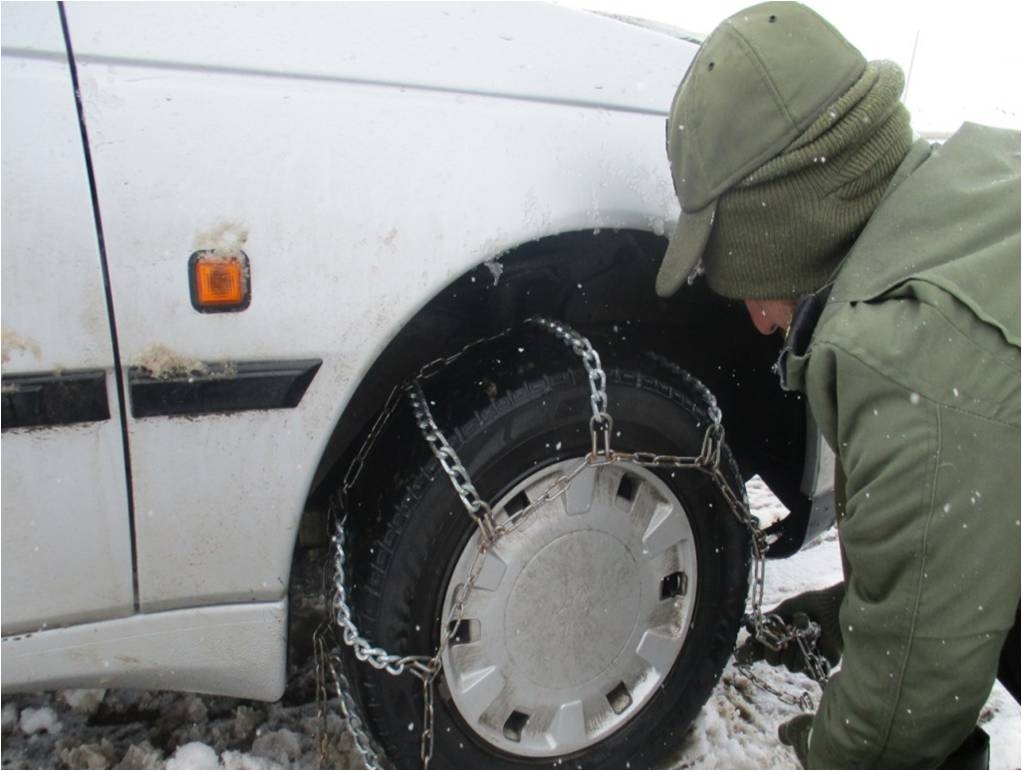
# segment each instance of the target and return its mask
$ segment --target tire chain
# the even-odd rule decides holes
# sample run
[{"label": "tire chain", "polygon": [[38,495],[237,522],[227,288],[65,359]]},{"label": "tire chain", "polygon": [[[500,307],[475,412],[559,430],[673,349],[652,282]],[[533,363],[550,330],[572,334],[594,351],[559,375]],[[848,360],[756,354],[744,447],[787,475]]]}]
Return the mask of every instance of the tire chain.
[{"label": "tire chain", "polygon": [[[703,396],[710,418],[699,456],[680,456],[641,452],[616,452],[610,448],[613,424],[606,392],[606,375],[599,356],[589,340],[567,325],[539,316],[524,321],[550,332],[581,358],[587,374],[593,416],[590,420],[591,451],[577,467],[557,478],[541,496],[503,523],[496,524],[490,505],[479,495],[463,463],[433,419],[421,383],[477,347],[507,337],[515,327],[471,342],[451,356],[439,358],[423,366],[409,382],[393,389],[348,468],[340,489],[330,500],[330,516],[334,524],[333,621],[356,659],[395,676],[408,672],[422,680],[424,703],[420,758],[424,768],[428,768],[433,749],[434,683],[442,668],[442,657],[463,618],[466,603],[481,572],[486,553],[499,539],[522,526],[532,512],[566,494],[573,480],[587,468],[622,462],[647,467],[698,471],[712,478],[737,520],[750,532],[753,561],[752,611],[744,618],[752,636],[774,651],[793,643],[799,647],[808,666],[807,674],[820,685],[827,681],[828,665],[816,649],[821,627],[813,621],[805,628],[794,627],[775,614],[762,613],[765,578],[765,557],[770,543],[743,496],[736,495],[721,468],[724,433],[720,412],[708,388],[686,372],[683,377]],[[479,547],[471,564],[466,581],[456,589],[448,618],[441,628],[440,644],[432,656],[391,654],[368,641],[358,631],[348,599],[345,577],[345,529],[348,512],[348,496],[363,470],[375,444],[398,407],[401,393],[405,393],[420,431],[479,531]],[[332,627],[315,633],[317,696],[319,706],[321,766],[326,760],[326,675],[331,675],[346,726],[367,769],[389,768],[385,752],[373,736],[344,671]],[[805,690],[799,696],[785,693],[753,674],[747,664],[735,666],[752,683],[786,703],[814,711],[813,699]]]}]

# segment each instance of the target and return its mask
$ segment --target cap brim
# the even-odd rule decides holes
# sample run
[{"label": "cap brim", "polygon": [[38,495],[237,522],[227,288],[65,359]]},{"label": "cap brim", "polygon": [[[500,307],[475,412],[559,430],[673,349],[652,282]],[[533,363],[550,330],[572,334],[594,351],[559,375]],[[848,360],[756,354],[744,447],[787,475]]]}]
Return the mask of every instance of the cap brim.
[{"label": "cap brim", "polygon": [[679,290],[698,263],[704,251],[712,229],[716,208],[716,199],[701,210],[690,212],[682,212],[670,240],[656,279],[656,292],[661,297],[669,297]]}]

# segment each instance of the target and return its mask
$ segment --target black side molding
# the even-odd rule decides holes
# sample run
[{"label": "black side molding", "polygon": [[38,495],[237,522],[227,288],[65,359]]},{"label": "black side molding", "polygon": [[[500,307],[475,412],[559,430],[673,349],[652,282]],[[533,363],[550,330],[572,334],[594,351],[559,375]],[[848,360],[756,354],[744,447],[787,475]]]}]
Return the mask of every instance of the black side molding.
[{"label": "black side molding", "polygon": [[257,410],[293,408],[298,405],[323,361],[317,360],[228,363],[206,363],[201,371],[177,372],[156,378],[145,368],[132,367],[128,373],[132,417],[139,418],[162,416],[187,416]]},{"label": "black side molding", "polygon": [[106,373],[102,370],[2,376],[2,431],[18,428],[45,427],[109,420],[110,416],[106,385]]}]

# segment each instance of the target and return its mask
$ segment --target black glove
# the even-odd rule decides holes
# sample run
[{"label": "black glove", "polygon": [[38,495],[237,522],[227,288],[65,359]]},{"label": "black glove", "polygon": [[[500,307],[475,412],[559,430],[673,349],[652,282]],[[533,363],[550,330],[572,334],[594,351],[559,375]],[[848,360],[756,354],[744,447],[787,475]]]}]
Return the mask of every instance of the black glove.
[{"label": "black glove", "polygon": [[[807,628],[810,621],[817,623],[821,630],[816,648],[833,667],[840,659],[843,648],[843,639],[838,613],[844,594],[844,583],[826,589],[806,592],[786,600],[766,615],[778,615],[784,622],[798,628]],[[737,663],[746,664],[763,660],[774,666],[783,665],[791,672],[806,672],[806,662],[798,645],[792,641],[776,651],[751,636],[739,649],[736,655]],[[750,625],[746,625],[751,633],[755,632]]]},{"label": "black glove", "polygon": [[802,714],[778,726],[778,737],[781,743],[792,747],[804,769],[808,767],[809,740],[813,722],[813,717],[808,714]]}]

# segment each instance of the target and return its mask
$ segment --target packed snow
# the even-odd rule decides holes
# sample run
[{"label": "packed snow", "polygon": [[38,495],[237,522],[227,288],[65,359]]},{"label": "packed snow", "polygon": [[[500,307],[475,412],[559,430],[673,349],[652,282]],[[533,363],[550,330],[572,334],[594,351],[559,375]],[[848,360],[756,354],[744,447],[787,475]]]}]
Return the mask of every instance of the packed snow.
[{"label": "packed snow", "polygon": [[[272,704],[208,696],[159,692],[76,690],[19,695],[5,700],[2,709],[2,768],[175,769],[280,769],[320,767],[320,719],[315,698],[315,671],[310,661],[293,672],[283,700]],[[798,768],[794,754],[776,740],[776,726],[801,711],[760,689],[729,665],[710,699],[671,761],[676,768]],[[831,585],[841,579],[836,533],[831,530],[797,556],[767,565],[765,600],[767,608],[798,592]],[[991,768],[1021,768],[1020,706],[996,683],[979,721],[991,738]],[[326,768],[363,768],[334,702],[328,702],[325,737]],[[795,696],[805,690],[818,702],[820,688],[804,677],[757,663],[754,672],[774,688]],[[756,478],[749,485],[750,500],[760,521],[769,522],[785,515],[785,509]]]}]

